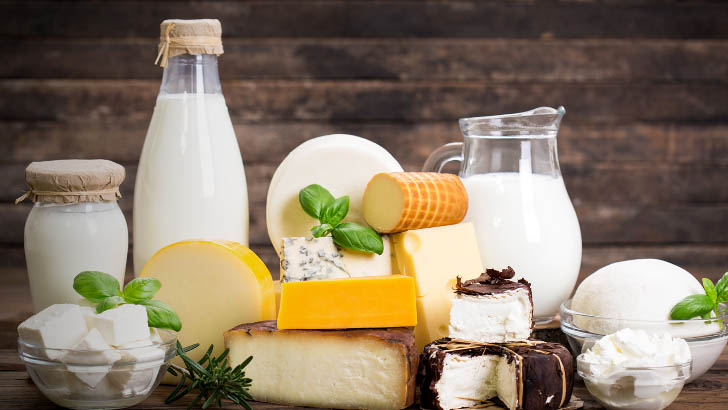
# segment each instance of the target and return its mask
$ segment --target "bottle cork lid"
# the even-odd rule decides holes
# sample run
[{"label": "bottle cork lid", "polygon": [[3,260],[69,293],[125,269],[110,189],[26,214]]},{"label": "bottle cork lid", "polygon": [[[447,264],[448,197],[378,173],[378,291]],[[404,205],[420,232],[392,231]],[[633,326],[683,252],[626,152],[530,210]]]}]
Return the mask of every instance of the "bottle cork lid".
[{"label": "bottle cork lid", "polygon": [[163,21],[160,26],[160,41],[158,47],[158,55],[155,64],[160,63],[160,66],[166,67],[168,58],[184,54],[189,54],[193,55],[202,54],[220,55],[224,53],[221,38],[222,29],[220,21],[216,19],[201,19],[191,20],[169,19]]},{"label": "bottle cork lid", "polygon": [[86,202],[97,202],[121,199],[119,188],[125,177],[125,171],[124,167],[114,162],[106,160],[75,160],[61,160],[33,162],[26,168],[25,175],[28,191],[16,201],[16,204],[29,197],[33,202],[73,203]]}]

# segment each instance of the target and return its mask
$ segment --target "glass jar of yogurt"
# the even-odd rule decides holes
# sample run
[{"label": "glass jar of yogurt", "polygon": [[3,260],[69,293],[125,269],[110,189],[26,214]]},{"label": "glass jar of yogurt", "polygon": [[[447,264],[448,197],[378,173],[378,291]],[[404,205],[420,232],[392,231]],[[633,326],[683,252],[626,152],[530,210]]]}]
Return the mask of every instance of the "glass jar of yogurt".
[{"label": "glass jar of yogurt", "polygon": [[125,176],[125,170],[121,165],[105,160],[57,160],[31,163],[26,170],[26,181],[29,189],[16,203],[29,198],[35,203],[26,221],[24,233],[24,246],[34,311],[38,312],[51,305],[62,303],[78,303],[81,298],[73,289],[73,279],[79,272],[91,270],[109,273],[123,283],[128,249],[128,232],[125,218],[116,201],[121,197],[119,187]]}]

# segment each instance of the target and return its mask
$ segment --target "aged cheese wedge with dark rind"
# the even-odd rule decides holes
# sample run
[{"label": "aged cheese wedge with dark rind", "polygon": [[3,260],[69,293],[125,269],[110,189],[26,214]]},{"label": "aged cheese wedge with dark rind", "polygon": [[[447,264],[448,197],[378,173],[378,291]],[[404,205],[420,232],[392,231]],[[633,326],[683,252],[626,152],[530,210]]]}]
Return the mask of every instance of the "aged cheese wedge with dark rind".
[{"label": "aged cheese wedge with dark rind", "polygon": [[559,409],[570,401],[573,387],[573,358],[565,347],[556,343],[533,341],[498,343],[471,342],[457,339],[444,338],[428,344],[420,357],[418,384],[421,391],[421,408],[445,410],[472,406],[492,401],[503,405],[510,410],[551,410]]},{"label": "aged cheese wedge with dark rind", "polygon": [[239,325],[225,333],[225,346],[230,349],[231,367],[239,364],[249,356],[254,357],[244,371],[253,381],[250,391],[255,400],[290,405],[347,409],[371,409],[394,410],[405,408],[414,402],[417,361],[413,331],[408,328],[357,329],[335,330],[279,330],[274,320]]}]

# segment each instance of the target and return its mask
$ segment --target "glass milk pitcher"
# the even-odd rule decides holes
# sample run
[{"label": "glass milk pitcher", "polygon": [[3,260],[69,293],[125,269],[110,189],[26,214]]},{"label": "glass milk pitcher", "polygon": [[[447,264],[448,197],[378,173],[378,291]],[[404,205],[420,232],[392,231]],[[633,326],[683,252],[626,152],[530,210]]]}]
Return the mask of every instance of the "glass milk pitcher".
[{"label": "glass milk pitcher", "polygon": [[510,266],[516,270],[516,278],[523,277],[532,284],[535,321],[541,323],[550,321],[558,311],[560,303],[570,296],[578,276],[581,262],[582,246],[580,229],[574,208],[567,193],[559,167],[556,138],[561,119],[565,113],[565,108],[540,107],[530,111],[514,114],[460,119],[459,123],[465,142],[450,143],[434,151],[424,164],[423,171],[440,172],[444,165],[451,161],[461,161],[460,175],[469,195],[469,208],[464,222],[473,222],[484,267],[501,269]]}]

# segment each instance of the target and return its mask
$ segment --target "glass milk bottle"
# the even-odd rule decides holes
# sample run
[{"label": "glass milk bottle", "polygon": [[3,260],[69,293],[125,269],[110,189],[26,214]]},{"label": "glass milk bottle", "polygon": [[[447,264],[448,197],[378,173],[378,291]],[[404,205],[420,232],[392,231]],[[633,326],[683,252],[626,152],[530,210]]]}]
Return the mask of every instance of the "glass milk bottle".
[{"label": "glass milk bottle", "polygon": [[562,106],[557,109],[543,107],[516,114],[461,119],[459,123],[465,143],[450,143],[433,152],[424,165],[424,171],[440,171],[448,161],[461,161],[460,175],[469,195],[469,208],[464,221],[474,223],[483,266],[500,269],[510,266],[514,268],[518,278],[523,277],[532,284],[535,321],[544,323],[551,320],[559,310],[560,303],[569,297],[575,285],[581,264],[582,245],[580,228],[575,211],[567,193],[559,167],[556,139],[558,128],[565,111]]},{"label": "glass milk bottle", "polygon": [[138,275],[146,262],[161,248],[178,241],[188,239],[226,239],[248,245],[248,203],[245,173],[238,144],[219,81],[217,58],[223,52],[221,40],[221,26],[219,20],[165,20],[162,24],[158,60],[164,68],[162,83],[142,151],[137,174],[134,194],[133,235],[134,271]]},{"label": "glass milk bottle", "polygon": [[120,197],[119,186],[125,178],[125,170],[121,165],[105,160],[57,160],[31,163],[26,170],[26,181],[30,189],[16,203],[28,197],[35,203],[26,221],[24,233],[24,246],[33,306],[36,313],[53,304],[64,303],[79,303],[82,298],[72,287],[76,274],[87,270],[104,272],[112,275],[123,285],[128,251],[128,232],[125,218],[116,201]]}]

